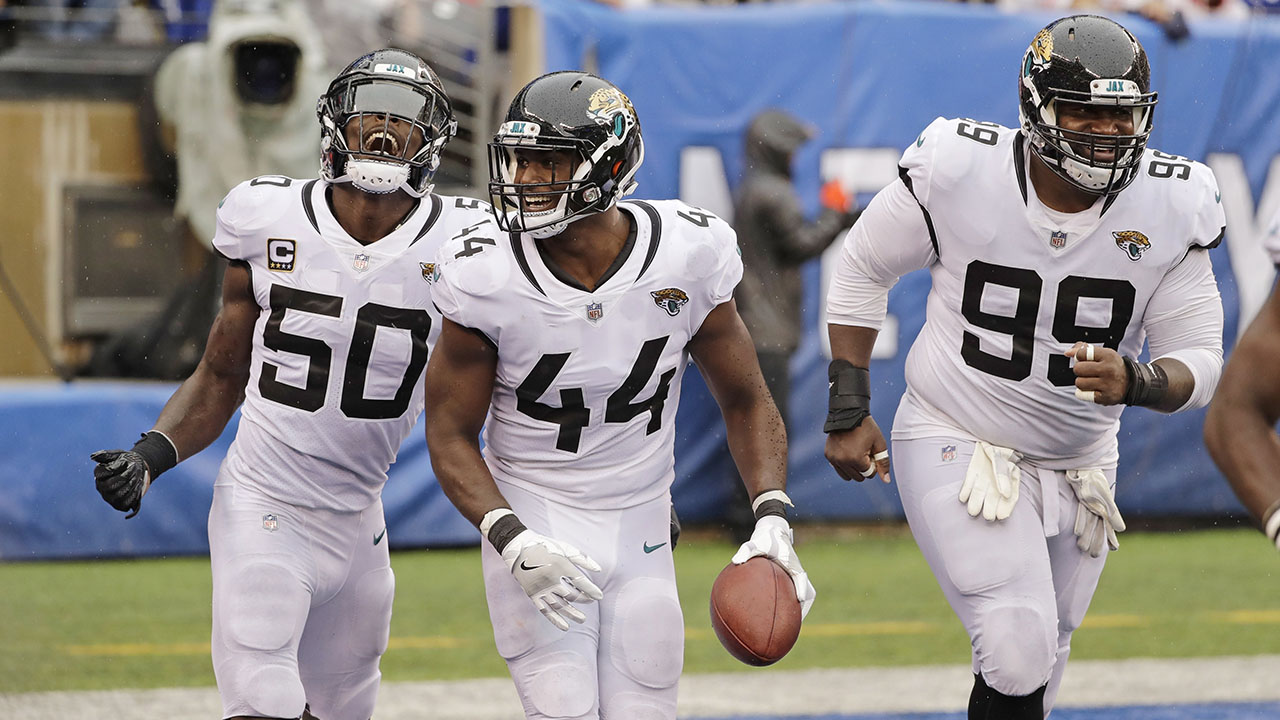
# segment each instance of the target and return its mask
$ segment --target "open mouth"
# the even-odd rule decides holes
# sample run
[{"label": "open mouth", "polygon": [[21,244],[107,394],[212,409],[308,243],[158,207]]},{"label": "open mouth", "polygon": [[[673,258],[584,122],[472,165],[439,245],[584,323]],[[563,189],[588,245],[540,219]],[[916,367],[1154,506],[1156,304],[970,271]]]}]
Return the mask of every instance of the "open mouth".
[{"label": "open mouth", "polygon": [[383,129],[375,129],[365,134],[361,142],[362,151],[370,153],[376,153],[393,156],[399,156],[400,142],[395,135]]},{"label": "open mouth", "polygon": [[558,196],[544,195],[527,195],[522,198],[523,202],[523,212],[531,214],[540,214],[549,212],[555,208],[558,202]]}]

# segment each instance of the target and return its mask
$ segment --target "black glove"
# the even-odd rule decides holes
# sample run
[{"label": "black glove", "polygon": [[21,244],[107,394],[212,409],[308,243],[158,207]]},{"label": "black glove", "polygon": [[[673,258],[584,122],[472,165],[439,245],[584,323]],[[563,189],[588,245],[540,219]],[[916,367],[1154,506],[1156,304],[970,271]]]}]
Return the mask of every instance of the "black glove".
[{"label": "black glove", "polygon": [[138,513],[142,498],[151,482],[145,461],[139,453],[133,451],[117,450],[101,450],[92,454],[91,459],[98,463],[94,470],[95,483],[98,491],[106,502],[118,511],[131,513],[125,517],[130,519]]},{"label": "black glove", "polygon": [[151,483],[161,474],[177,464],[178,459],[174,445],[166,436],[155,430],[144,434],[131,450],[102,450],[91,454],[91,459],[97,463],[94,473],[97,490],[106,502],[120,512],[129,512],[125,519],[133,518],[139,512],[141,501]]},{"label": "black glove", "polygon": [[670,517],[670,534],[671,548],[674,550],[681,534],[681,525],[675,509],[672,505]]}]

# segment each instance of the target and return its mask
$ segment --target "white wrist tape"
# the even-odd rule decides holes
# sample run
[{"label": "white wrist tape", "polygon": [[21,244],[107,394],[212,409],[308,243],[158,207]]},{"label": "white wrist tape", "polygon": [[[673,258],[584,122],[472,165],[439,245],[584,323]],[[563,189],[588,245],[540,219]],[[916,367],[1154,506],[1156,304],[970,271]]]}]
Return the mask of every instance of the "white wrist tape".
[{"label": "white wrist tape", "polygon": [[483,517],[479,525],[479,529],[481,533],[485,538],[489,538],[489,531],[497,520],[507,515],[514,515],[515,513],[509,508],[497,508],[486,513]]},{"label": "white wrist tape", "polygon": [[774,490],[764,491],[752,501],[752,509],[753,513],[758,510],[760,505],[769,500],[777,500],[790,507],[795,507],[790,498],[781,490]]},{"label": "white wrist tape", "polygon": [[1280,501],[1270,507],[1268,516],[1264,520],[1264,530],[1268,538],[1276,543],[1278,549],[1280,549]]}]

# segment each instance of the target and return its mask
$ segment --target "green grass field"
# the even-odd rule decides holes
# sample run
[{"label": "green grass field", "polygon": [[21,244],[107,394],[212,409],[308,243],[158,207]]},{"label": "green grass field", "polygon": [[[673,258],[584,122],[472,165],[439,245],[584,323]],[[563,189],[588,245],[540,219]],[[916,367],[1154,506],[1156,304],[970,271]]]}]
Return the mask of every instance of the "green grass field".
[{"label": "green grass field", "polygon": [[[209,655],[210,583],[207,557],[152,560],[0,564],[0,692],[213,685]],[[1275,553],[1255,531],[1240,529],[1123,534],[1120,553],[1113,553],[1088,618],[1073,642],[1073,658],[1092,659],[1280,653],[1280,566]],[[776,667],[799,668],[967,663],[968,643],[905,528],[809,533],[801,528],[800,555],[820,593],[795,650]],[[391,646],[382,663],[385,680],[397,681],[503,676],[506,669],[494,651],[482,589],[477,549],[393,553],[397,590]],[[747,670],[721,649],[709,627],[707,600],[711,582],[733,552],[731,544],[695,536],[682,541],[676,555],[687,632],[686,673]]]}]

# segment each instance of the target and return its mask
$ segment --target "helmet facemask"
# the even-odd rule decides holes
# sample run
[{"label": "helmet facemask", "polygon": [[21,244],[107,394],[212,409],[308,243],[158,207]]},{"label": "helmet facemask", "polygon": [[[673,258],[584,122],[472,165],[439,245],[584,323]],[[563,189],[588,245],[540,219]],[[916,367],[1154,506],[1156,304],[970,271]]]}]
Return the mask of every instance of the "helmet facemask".
[{"label": "helmet facemask", "polygon": [[[544,138],[528,143],[501,131],[489,147],[491,181],[489,187],[499,226],[505,231],[527,233],[536,238],[550,237],[560,233],[574,220],[609,209],[619,198],[631,192],[635,185],[630,176],[599,181],[596,162],[611,148],[602,146],[589,155],[589,142]],[[557,152],[570,162],[555,162],[547,179],[533,182],[517,182],[519,159],[537,163],[539,154]],[[621,186],[621,192],[613,192]]]},{"label": "helmet facemask", "polygon": [[[1112,195],[1127,187],[1135,178],[1152,126],[1152,111],[1156,103],[1155,93],[1139,93],[1135,82],[1126,80],[1093,80],[1092,85],[1102,88],[1109,86],[1125,89],[1090,93],[1056,90],[1039,99],[1035,88],[1029,88],[1036,111],[1034,120],[1022,113],[1022,125],[1031,142],[1032,149],[1053,172],[1077,188],[1094,195]],[[1126,108],[1131,115],[1132,133],[1108,134],[1071,130],[1061,127],[1061,116],[1065,102],[1100,108]],[[1029,80],[1024,79],[1024,87],[1031,86]]]},{"label": "helmet facemask", "polygon": [[401,190],[414,197],[422,197],[432,190],[430,180],[439,166],[443,147],[455,133],[457,125],[446,97],[430,83],[407,81],[383,70],[384,74],[358,73],[338,77],[321,100],[318,112],[322,125],[322,173],[329,182],[350,182],[363,191],[375,194],[386,194]]}]

